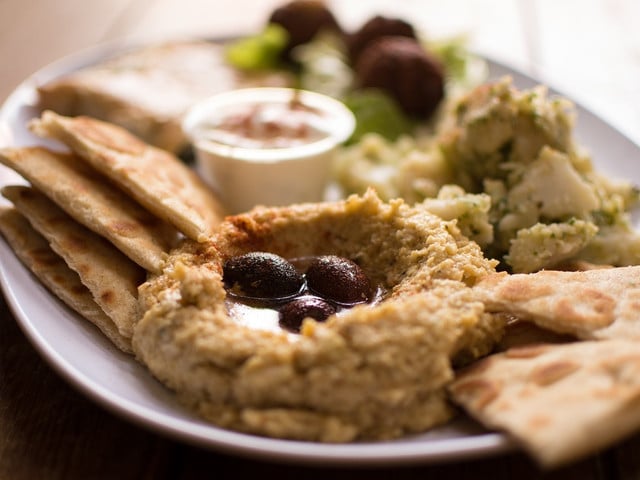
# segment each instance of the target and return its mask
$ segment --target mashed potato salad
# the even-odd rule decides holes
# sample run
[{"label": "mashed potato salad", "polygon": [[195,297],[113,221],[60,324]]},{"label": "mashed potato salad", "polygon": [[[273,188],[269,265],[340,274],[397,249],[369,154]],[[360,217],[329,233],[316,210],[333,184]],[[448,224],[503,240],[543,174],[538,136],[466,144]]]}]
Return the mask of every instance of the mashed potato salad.
[{"label": "mashed potato salad", "polygon": [[369,185],[374,185],[383,198],[403,197],[409,202],[420,203],[428,210],[448,220],[456,219],[462,231],[481,246],[487,255],[502,261],[502,267],[514,272],[531,272],[576,260],[620,266],[640,263],[640,236],[632,227],[628,211],[638,201],[638,191],[631,183],[607,179],[595,170],[587,153],[582,150],[573,137],[575,110],[569,100],[549,97],[545,87],[519,91],[508,77],[494,83],[481,85],[445,105],[432,133],[404,135],[392,141],[378,134],[365,135],[357,142],[342,149],[336,160],[335,177],[345,192],[361,192]]}]

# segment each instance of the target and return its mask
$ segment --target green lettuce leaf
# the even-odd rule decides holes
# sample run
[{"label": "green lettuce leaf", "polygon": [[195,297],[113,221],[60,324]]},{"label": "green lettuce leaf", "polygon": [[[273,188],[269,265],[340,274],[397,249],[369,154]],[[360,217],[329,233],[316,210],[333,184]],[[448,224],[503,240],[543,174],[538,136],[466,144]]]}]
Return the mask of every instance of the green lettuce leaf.
[{"label": "green lettuce leaf", "polygon": [[263,31],[256,35],[242,38],[229,44],[226,49],[226,57],[230,64],[237,68],[244,70],[260,70],[276,68],[281,65],[281,54],[287,44],[289,36],[286,30],[281,26],[274,24],[269,24]]},{"label": "green lettuce leaf", "polygon": [[399,106],[393,99],[383,92],[373,89],[352,91],[343,100],[345,104],[353,113],[356,118],[356,127],[348,143],[355,143],[366,133],[374,132],[389,140],[395,140],[402,135],[410,133],[414,126],[410,120],[401,110]]}]

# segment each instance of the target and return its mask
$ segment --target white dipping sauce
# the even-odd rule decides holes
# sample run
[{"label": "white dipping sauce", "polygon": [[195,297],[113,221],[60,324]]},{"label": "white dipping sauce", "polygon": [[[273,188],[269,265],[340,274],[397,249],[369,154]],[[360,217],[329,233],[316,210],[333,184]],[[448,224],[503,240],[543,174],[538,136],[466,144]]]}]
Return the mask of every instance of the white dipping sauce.
[{"label": "white dipping sauce", "polygon": [[216,192],[230,213],[242,212],[257,205],[280,206],[294,203],[322,201],[330,178],[331,165],[334,149],[351,135],[355,126],[355,119],[349,109],[336,99],[312,92],[285,88],[255,88],[231,91],[213,97],[191,108],[183,123],[183,128],[195,147],[198,168],[202,176]]}]

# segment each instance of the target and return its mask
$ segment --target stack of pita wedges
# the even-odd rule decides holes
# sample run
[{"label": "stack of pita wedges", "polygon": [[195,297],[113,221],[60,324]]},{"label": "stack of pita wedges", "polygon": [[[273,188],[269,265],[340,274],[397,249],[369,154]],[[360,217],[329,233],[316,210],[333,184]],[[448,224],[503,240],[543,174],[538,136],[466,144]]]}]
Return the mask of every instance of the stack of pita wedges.
[{"label": "stack of pita wedges", "polygon": [[204,242],[223,217],[223,210],[211,192],[193,172],[172,154],[149,145],[117,126],[86,117],[66,117],[47,111],[29,125],[39,135],[62,142],[70,151],[60,152],[38,146],[0,150],[0,162],[22,175],[30,184],[5,186],[1,193],[14,205],[0,210],[0,231],[21,260],[49,289],[72,308],[92,322],[120,349],[130,353],[133,326],[138,318],[137,287],[145,281],[147,272],[159,273],[166,255],[182,236]]},{"label": "stack of pita wedges", "polygon": [[508,432],[544,467],[556,467],[596,452],[640,430],[640,266],[575,271],[542,271],[537,273],[511,275],[500,273],[486,277],[475,289],[489,311],[505,313],[519,319],[513,323],[512,336],[508,332],[503,342],[507,350],[491,355],[460,371],[449,389],[451,399],[486,426]]}]

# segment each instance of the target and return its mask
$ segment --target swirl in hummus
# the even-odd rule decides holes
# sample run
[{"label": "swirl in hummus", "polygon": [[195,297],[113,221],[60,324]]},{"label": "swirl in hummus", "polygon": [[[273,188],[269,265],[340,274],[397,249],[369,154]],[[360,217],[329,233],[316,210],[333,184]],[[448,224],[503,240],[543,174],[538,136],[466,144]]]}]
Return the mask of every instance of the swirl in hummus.
[{"label": "swirl in hummus", "polygon": [[[186,242],[169,256],[162,274],[150,278],[140,289],[140,298],[145,314],[136,327],[133,340],[134,351],[156,377],[176,392],[182,401],[218,426],[267,436],[329,442],[390,438],[425,430],[448,420],[452,415],[443,388],[453,377],[452,363],[486,354],[501,331],[501,320],[486,313],[470,287],[495,268],[493,262],[484,258],[478,245],[465,239],[453,222],[447,222],[419,207],[412,207],[399,200],[383,203],[372,191],[340,201],[273,208],[258,207],[247,213],[227,218],[208,243]],[[222,275],[222,263],[230,257],[253,251],[268,251],[288,258],[332,254],[355,260],[374,283],[388,292],[379,304],[357,306],[322,323],[306,318],[299,334],[244,326],[229,315]]]}]

